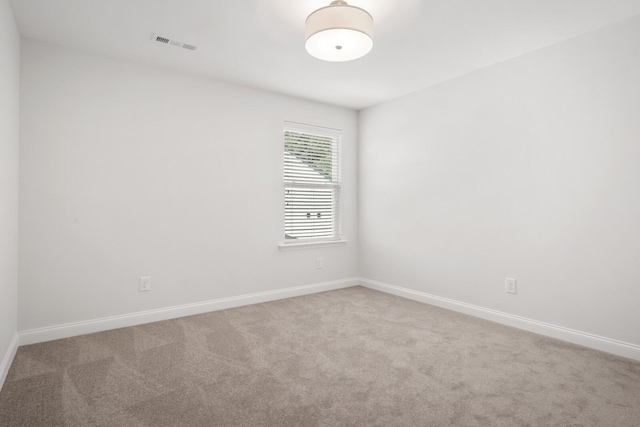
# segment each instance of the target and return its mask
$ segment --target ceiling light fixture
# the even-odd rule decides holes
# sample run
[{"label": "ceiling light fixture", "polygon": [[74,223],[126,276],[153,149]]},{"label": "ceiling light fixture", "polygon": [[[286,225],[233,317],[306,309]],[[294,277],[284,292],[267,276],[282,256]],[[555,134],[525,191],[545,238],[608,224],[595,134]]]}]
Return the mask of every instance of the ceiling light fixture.
[{"label": "ceiling light fixture", "polygon": [[331,2],[329,6],[318,9],[309,15],[306,21],[305,47],[308,53],[314,57],[325,61],[340,62],[357,59],[367,54],[373,48],[373,19],[368,12],[360,8],[348,5],[346,1],[338,0]]}]

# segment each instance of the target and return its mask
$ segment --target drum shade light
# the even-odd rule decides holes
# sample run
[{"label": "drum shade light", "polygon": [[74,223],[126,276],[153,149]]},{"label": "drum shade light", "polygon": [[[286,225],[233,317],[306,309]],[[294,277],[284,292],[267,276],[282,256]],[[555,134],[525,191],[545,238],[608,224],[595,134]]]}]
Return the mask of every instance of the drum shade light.
[{"label": "drum shade light", "polygon": [[308,53],[314,57],[325,61],[340,62],[354,60],[366,55],[373,48],[373,19],[368,12],[360,8],[348,5],[346,1],[337,0],[330,3],[330,5],[319,9],[310,14],[306,20],[305,47]]}]

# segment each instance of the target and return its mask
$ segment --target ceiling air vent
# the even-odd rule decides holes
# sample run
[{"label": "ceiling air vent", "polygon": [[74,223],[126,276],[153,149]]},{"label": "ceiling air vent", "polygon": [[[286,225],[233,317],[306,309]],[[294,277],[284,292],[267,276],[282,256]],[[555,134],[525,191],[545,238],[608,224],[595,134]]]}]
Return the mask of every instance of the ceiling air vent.
[{"label": "ceiling air vent", "polygon": [[166,37],[160,36],[156,34],[153,34],[151,39],[160,43],[167,44],[178,47],[193,51],[197,49],[197,46],[189,43],[185,43],[177,40]]}]

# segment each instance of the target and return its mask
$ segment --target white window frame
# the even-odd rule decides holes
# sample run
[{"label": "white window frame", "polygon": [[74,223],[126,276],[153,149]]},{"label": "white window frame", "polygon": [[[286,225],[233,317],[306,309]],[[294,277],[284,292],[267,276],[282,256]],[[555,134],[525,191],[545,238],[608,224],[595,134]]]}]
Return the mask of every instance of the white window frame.
[{"label": "white window frame", "polygon": [[285,121],[283,131],[283,163],[287,157],[285,133],[290,132],[332,139],[332,179],[328,182],[311,182],[307,180],[296,181],[294,177],[288,176],[286,162],[283,167],[284,183],[283,197],[286,199],[286,191],[291,189],[328,188],[333,189],[332,210],[332,236],[300,238],[287,239],[285,236],[287,232],[287,213],[286,200],[283,204],[283,240],[279,246],[281,250],[300,249],[311,248],[321,246],[343,246],[346,242],[341,233],[341,191],[342,187],[341,174],[341,142],[342,130]]}]

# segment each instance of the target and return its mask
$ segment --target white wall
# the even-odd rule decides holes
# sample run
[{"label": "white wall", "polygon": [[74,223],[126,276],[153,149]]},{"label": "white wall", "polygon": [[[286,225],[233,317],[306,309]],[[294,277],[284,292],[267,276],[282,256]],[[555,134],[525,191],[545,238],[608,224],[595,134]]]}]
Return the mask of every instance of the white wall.
[{"label": "white wall", "polygon": [[[20,191],[21,203],[19,330],[24,330],[252,293],[357,276],[356,194],[357,112],[67,49],[23,39],[22,62]],[[287,120],[343,129],[343,233],[350,242],[343,247],[280,252],[277,245],[283,240],[283,122]],[[139,276],[152,276],[152,292],[140,293],[137,289]],[[315,257],[324,257],[324,270],[316,269]]]},{"label": "white wall", "polygon": [[[360,185],[359,189],[360,273],[365,278],[634,344],[640,344],[640,69],[640,16],[365,110],[360,113]],[[518,295],[504,293],[504,277],[518,278]]]},{"label": "white wall", "polygon": [[[17,295],[18,273],[18,185],[19,139],[20,39],[8,1],[0,0],[0,367],[17,330]],[[3,381],[0,377],[0,388]]]}]

